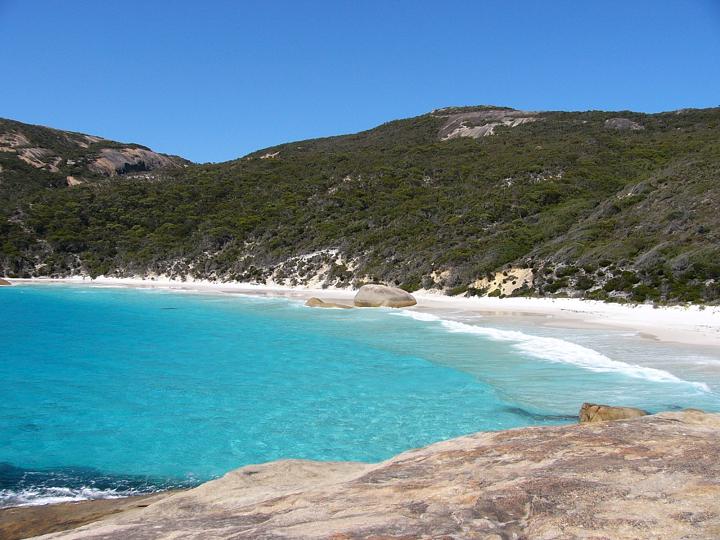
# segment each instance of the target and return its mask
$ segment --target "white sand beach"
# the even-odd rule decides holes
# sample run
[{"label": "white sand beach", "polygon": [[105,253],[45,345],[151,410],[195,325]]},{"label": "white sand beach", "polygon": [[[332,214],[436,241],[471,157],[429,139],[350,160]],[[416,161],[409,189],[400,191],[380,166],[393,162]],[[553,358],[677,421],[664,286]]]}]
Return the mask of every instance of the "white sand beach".
[{"label": "white sand beach", "polygon": [[[639,332],[642,336],[660,341],[707,347],[720,347],[720,306],[666,306],[658,307],[648,304],[623,304],[568,298],[529,298],[449,297],[438,292],[418,291],[414,295],[418,301],[418,305],[408,309],[451,318],[478,315],[505,318],[533,317],[536,324],[564,328],[605,327]],[[178,281],[163,277],[149,278],[73,277],[62,279],[39,278],[33,279],[11,279],[13,283],[49,284],[60,283],[107,287],[147,287],[190,292],[243,294],[284,297],[302,300],[315,296],[324,300],[351,303],[356,291],[352,289],[291,287],[274,284],[262,285],[248,283],[216,282],[201,280]]]}]

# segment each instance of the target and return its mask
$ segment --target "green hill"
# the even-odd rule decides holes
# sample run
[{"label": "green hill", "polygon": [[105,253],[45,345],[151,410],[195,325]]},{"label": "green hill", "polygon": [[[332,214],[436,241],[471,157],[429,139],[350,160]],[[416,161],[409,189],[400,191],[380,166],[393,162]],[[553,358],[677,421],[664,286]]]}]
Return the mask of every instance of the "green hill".
[{"label": "green hill", "polygon": [[[7,164],[8,157],[0,153],[0,272],[9,276],[124,275],[162,274],[182,278],[346,285],[378,280],[409,289],[440,289],[450,294],[567,295],[601,299],[720,302],[720,109],[686,110],[651,115],[629,112],[526,112],[494,107],[445,108],[414,118],[390,122],[358,134],[296,142],[265,149],[228,163],[189,166],[176,158],[153,173],[138,174],[133,165],[104,177],[84,160],[87,180],[68,186],[67,176],[83,177],[83,172],[68,169],[80,150],[54,147],[63,165],[56,171]],[[16,123],[16,132],[30,129]]]}]

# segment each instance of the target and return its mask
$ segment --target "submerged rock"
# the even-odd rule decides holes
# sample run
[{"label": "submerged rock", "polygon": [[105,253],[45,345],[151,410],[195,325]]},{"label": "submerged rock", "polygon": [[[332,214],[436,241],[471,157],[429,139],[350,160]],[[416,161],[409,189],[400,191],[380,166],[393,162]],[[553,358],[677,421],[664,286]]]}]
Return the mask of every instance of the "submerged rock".
[{"label": "submerged rock", "polygon": [[12,284],[8,281],[4,279],[0,278],[0,286],[7,286]]},{"label": "submerged rock", "polygon": [[347,305],[330,302],[326,302],[320,299],[315,297],[311,297],[305,302],[305,306],[319,308],[331,308],[350,309],[353,307]]},{"label": "submerged rock", "polygon": [[579,413],[579,419],[580,423],[600,422],[607,421],[636,418],[650,414],[642,409],[627,407],[619,407],[588,403],[583,403]]},{"label": "submerged rock", "polygon": [[253,538],[353,539],[366,538],[526,538],[699,539],[720,537],[720,460],[716,459],[720,441],[720,414],[687,411],[653,415],[622,422],[528,428],[469,435],[409,451],[378,464],[319,462],[288,460],[244,467],[194,489],[169,496],[144,508],[123,513],[72,531],[51,535],[46,538],[124,540],[130,538],[236,539]]},{"label": "submerged rock", "polygon": [[416,299],[409,293],[401,289],[384,285],[373,284],[361,286],[354,299],[354,305],[358,307],[392,307],[396,308],[412,306],[417,304]]}]

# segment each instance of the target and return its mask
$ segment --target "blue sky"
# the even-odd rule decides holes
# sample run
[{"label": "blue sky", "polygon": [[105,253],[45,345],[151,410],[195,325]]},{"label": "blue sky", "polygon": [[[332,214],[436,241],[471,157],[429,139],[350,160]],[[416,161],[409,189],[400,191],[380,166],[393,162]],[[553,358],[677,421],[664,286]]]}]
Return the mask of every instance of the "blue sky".
[{"label": "blue sky", "polygon": [[0,116],[137,143],[202,162],[230,160],[259,148],[293,140],[359,131],[392,119],[413,116],[448,105],[494,104],[534,110],[626,109],[652,111],[720,105],[720,0],[682,0],[428,1],[172,0],[0,0],[0,49],[3,55],[0,82]]}]

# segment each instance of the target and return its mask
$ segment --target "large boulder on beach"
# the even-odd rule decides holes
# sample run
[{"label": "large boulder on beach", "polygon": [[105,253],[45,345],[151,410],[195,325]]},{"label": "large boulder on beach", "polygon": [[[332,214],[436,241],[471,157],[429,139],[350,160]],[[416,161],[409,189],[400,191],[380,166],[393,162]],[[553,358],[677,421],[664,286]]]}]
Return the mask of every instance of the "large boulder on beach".
[{"label": "large boulder on beach", "polygon": [[317,308],[328,308],[351,309],[352,306],[331,302],[327,302],[320,299],[316,297],[311,297],[305,302],[305,306]]},{"label": "large boulder on beach", "polygon": [[8,281],[4,279],[0,278],[0,286],[8,286],[12,284]]},{"label": "large boulder on beach", "polygon": [[648,415],[649,413],[641,409],[628,407],[619,407],[597,404],[587,403],[583,403],[580,410],[579,417],[580,423],[586,423],[618,420],[631,419]]},{"label": "large boulder on beach", "polygon": [[416,299],[409,293],[401,289],[384,285],[373,284],[362,286],[358,291],[354,299],[354,305],[358,307],[391,307],[396,308],[412,306],[417,304]]}]

